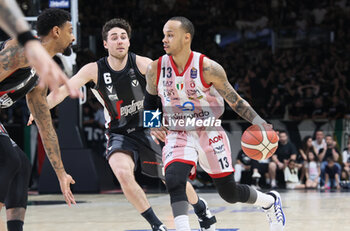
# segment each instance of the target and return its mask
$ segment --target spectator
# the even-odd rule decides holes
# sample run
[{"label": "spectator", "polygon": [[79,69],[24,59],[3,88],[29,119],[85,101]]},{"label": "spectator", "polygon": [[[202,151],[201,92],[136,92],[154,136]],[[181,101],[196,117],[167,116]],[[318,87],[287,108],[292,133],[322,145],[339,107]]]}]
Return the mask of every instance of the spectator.
[{"label": "spectator", "polygon": [[301,120],[305,118],[306,118],[306,114],[304,108],[303,100],[301,99],[297,99],[296,101],[289,106],[289,118],[293,120]]},{"label": "spectator", "polygon": [[274,87],[272,90],[272,94],[269,99],[267,106],[267,111],[269,112],[270,118],[283,118],[284,112],[285,111],[283,101],[280,93],[279,92],[277,87]]},{"label": "spectator", "polygon": [[289,189],[300,189],[305,188],[305,185],[300,183],[298,175],[298,167],[297,169],[295,160],[291,159],[290,159],[287,166],[284,170],[284,176],[286,184],[286,188]]},{"label": "spectator", "polygon": [[325,119],[327,116],[327,112],[325,107],[324,106],[323,100],[322,96],[318,96],[313,100],[313,104],[312,119]]},{"label": "spectator", "polygon": [[314,152],[310,151],[307,154],[307,162],[305,166],[306,172],[306,188],[317,188],[319,184],[319,179],[321,171],[320,170],[320,165],[318,161],[317,155]]},{"label": "spectator", "polygon": [[341,168],[340,166],[337,162],[339,158],[339,152],[336,146],[336,144],[331,135],[327,135],[326,138],[326,149],[321,149],[318,155],[318,158],[321,163],[321,183],[323,184],[325,181],[325,169],[328,164],[328,159],[331,158],[333,159],[334,165],[336,165],[338,170],[339,170],[338,175],[339,177],[341,173]]},{"label": "spectator", "polygon": [[318,153],[316,149],[313,144],[312,137],[310,136],[305,136],[302,142],[302,148],[298,150],[303,161],[307,161],[308,159],[308,153],[311,152],[315,154],[316,155]]},{"label": "spectator", "polygon": [[332,98],[332,102],[330,104],[328,108],[328,118],[333,119],[339,119],[344,117],[345,116],[346,108],[346,104],[340,101],[338,96],[334,95]]},{"label": "spectator", "polygon": [[279,144],[277,149],[274,155],[272,156],[271,161],[269,164],[269,175],[270,179],[267,183],[271,182],[271,187],[274,188],[277,186],[276,181],[276,177],[277,171],[281,171],[283,173],[284,170],[287,166],[290,159],[296,160],[297,156],[297,152],[294,144],[289,141],[286,131],[280,131],[279,134]]},{"label": "spectator", "polygon": [[265,187],[267,182],[265,181],[268,179],[270,179],[268,171],[269,171],[269,165],[270,159],[264,159],[266,160],[262,160],[256,161],[257,160],[252,160],[251,169],[252,167],[252,174],[253,186],[254,184],[257,188],[264,187]]},{"label": "spectator", "polygon": [[347,148],[345,148],[342,154],[343,165],[342,178],[342,179],[346,180],[350,180],[350,139],[348,139],[347,146]]},{"label": "spectator", "polygon": [[321,149],[326,149],[326,142],[324,138],[324,134],[323,130],[317,130],[315,134],[315,140],[312,141],[312,144],[316,150],[316,154],[320,154],[319,153]]},{"label": "spectator", "polygon": [[340,156],[338,148],[336,147],[336,143],[331,135],[327,135],[326,138],[326,149],[321,149],[319,152],[318,157],[321,162],[327,162],[327,158],[330,157],[336,162],[339,160],[339,156]]},{"label": "spectator", "polygon": [[336,165],[335,164],[334,159],[330,157],[328,157],[327,160],[327,164],[325,168],[325,181],[324,188],[327,189],[331,189],[335,188],[340,189],[339,173],[340,171],[339,167]]},{"label": "spectator", "polygon": [[305,136],[302,142],[302,148],[300,149],[299,150],[300,155],[298,156],[297,161],[298,164],[301,164],[302,167],[300,177],[302,183],[305,176],[306,166],[308,159],[308,153],[310,152],[314,153],[315,156],[316,154],[316,150],[312,143],[312,137],[310,136]]},{"label": "spectator", "polygon": [[239,183],[241,182],[242,173],[243,171],[248,172],[252,171],[251,170],[251,165],[252,159],[247,156],[242,150],[240,150],[237,157],[236,163],[234,166],[235,172],[234,177],[236,182]]}]

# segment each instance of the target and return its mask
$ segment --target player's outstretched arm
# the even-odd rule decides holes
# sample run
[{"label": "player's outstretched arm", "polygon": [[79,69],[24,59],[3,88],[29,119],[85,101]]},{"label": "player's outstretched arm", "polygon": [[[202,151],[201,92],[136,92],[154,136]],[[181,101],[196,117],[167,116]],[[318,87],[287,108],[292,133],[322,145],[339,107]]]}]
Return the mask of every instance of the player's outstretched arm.
[{"label": "player's outstretched arm", "polygon": [[[97,83],[97,64],[98,63],[95,62],[87,64],[85,66],[80,69],[78,73],[71,78],[68,82],[69,85],[77,89],[78,89],[90,81]],[[69,94],[69,90],[68,90],[67,86],[63,85],[56,92],[56,93],[51,92],[47,97],[47,103],[49,107],[49,109],[51,109],[62,102]],[[31,114],[27,123],[28,126],[31,125],[34,119],[33,114]]]},{"label": "player's outstretched arm", "polygon": [[49,55],[40,42],[36,40],[31,32],[28,23],[24,20],[24,16],[20,9],[15,1],[11,0],[0,0],[0,24],[1,28],[5,30],[12,38],[17,39],[24,48],[24,53],[30,65],[34,67],[37,73],[40,77],[40,84],[43,86],[48,85],[51,90],[55,92],[61,84],[66,85],[69,91],[71,97],[79,97],[79,90],[72,87],[68,84],[68,78],[64,73]]},{"label": "player's outstretched arm", "polygon": [[221,65],[214,61],[204,57],[203,66],[203,74],[204,80],[208,83],[212,83],[215,88],[219,93],[236,113],[238,114],[244,119],[248,121],[253,124],[261,124],[266,123],[255,111],[250,105],[250,104],[240,97],[240,95],[236,92],[232,86],[228,81],[225,71]]},{"label": "player's outstretched arm", "polygon": [[[93,81],[97,84],[97,65],[96,61],[91,63],[87,64],[80,69],[73,77],[69,79],[68,84],[74,88],[78,89],[85,85],[88,81]],[[50,108],[51,109],[62,102],[69,94],[69,89],[64,85],[58,89],[57,94],[54,94],[52,91],[47,97],[48,104]]]},{"label": "player's outstretched arm", "polygon": [[71,176],[66,173],[62,160],[56,132],[55,131],[52,122],[50,111],[46,101],[47,89],[38,87],[37,86],[34,90],[27,94],[27,103],[29,108],[31,112],[34,116],[39,130],[46,154],[58,178],[60,185],[61,190],[64,196],[66,202],[69,206],[76,203],[73,195],[70,189],[70,184],[74,184],[75,182]]}]

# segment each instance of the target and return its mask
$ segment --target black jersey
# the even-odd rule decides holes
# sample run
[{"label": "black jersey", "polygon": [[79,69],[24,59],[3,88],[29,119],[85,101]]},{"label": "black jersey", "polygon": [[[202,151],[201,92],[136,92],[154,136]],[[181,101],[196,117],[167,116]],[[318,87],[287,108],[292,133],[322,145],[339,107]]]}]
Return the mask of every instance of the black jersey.
[{"label": "black jersey", "polygon": [[111,132],[122,133],[128,133],[143,128],[143,104],[146,85],[145,76],[141,74],[136,64],[136,56],[134,53],[128,52],[128,59],[125,68],[120,71],[114,71],[109,65],[106,56],[97,61],[98,67],[98,78],[96,86],[92,90],[97,98],[104,107],[105,112],[106,126]]},{"label": "black jersey", "polygon": [[[38,77],[35,73],[34,69],[29,67],[25,67],[27,68],[22,68],[18,69],[0,83],[0,108],[6,108],[12,105],[18,100],[24,96],[34,88],[38,83]],[[4,49],[5,43],[4,41],[0,46],[0,50]]]}]

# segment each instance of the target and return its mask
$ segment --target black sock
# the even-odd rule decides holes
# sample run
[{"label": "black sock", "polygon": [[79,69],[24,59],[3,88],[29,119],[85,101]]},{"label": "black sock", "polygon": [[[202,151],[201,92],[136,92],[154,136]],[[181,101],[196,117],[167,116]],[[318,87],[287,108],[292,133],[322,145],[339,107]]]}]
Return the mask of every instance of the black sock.
[{"label": "black sock", "polygon": [[142,216],[149,222],[153,229],[154,225],[155,227],[159,227],[162,223],[155,214],[152,208],[150,206],[150,208],[145,211],[146,212],[141,213]]},{"label": "black sock", "polygon": [[11,221],[7,221],[7,227],[8,231],[23,231],[23,226],[24,222],[20,220],[9,220]]},{"label": "black sock", "polygon": [[206,206],[204,202],[198,198],[198,202],[197,203],[192,205],[197,216],[198,216],[202,215],[206,208]]}]

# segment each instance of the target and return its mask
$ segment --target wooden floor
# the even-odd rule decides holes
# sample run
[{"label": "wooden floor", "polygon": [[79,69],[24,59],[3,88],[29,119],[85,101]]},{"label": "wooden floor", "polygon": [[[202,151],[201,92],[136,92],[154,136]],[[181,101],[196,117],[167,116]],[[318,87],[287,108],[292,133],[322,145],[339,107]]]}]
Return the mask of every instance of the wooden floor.
[{"label": "wooden floor", "polygon": [[[48,205],[32,205],[41,202],[46,202],[61,201],[62,197],[59,195],[33,195],[29,197],[30,204],[27,212],[24,231],[97,231],[132,230],[149,230],[150,228],[146,222],[128,202],[122,194],[95,194],[93,195],[74,195],[78,201],[82,202],[70,208],[64,204]],[[281,192],[284,210],[287,220],[285,231],[299,231],[301,230],[316,231],[350,230],[350,192],[289,191]],[[240,230],[244,231],[257,230],[261,231],[265,230],[269,230],[267,221],[265,215],[260,209],[250,205],[240,204],[231,205],[226,203],[215,193],[207,193],[199,195],[206,199],[211,209],[218,219],[217,229],[227,231]],[[148,194],[148,198],[156,213],[166,225],[170,229],[174,229],[174,224],[169,203],[169,196],[166,194]],[[190,214],[190,220],[192,229],[197,231],[199,226],[196,217],[191,207]],[[1,216],[4,220],[5,215],[3,210]]]}]

